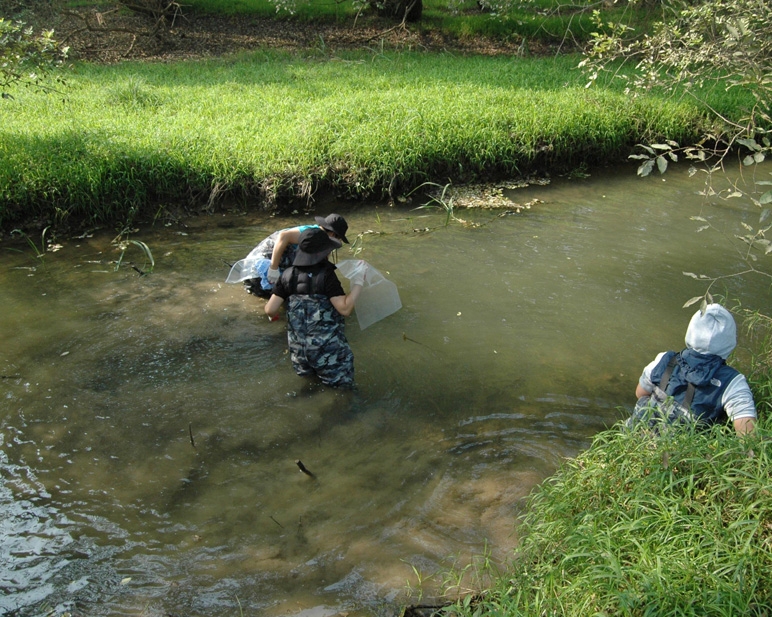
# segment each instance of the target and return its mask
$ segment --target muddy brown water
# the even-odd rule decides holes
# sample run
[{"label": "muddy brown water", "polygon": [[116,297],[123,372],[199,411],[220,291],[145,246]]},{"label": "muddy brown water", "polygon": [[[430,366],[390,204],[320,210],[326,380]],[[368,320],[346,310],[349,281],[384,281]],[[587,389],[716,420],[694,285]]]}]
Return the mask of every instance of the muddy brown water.
[{"label": "muddy brown water", "polygon": [[[2,243],[0,314],[0,614],[177,615],[396,615],[402,605],[435,600],[446,571],[485,553],[505,565],[517,542],[516,520],[531,489],[629,411],[640,369],[660,350],[680,347],[691,311],[681,305],[705,290],[705,283],[683,276],[684,271],[716,275],[744,269],[730,236],[742,232],[740,221],[756,226],[759,214],[739,203],[706,203],[697,193],[703,181],[681,169],[641,180],[628,168],[576,181],[561,181],[506,193],[517,203],[540,200],[518,213],[458,210],[456,214],[479,227],[445,222],[444,212],[400,207],[332,205],[348,217],[351,237],[363,232],[361,255],[397,285],[404,308],[362,332],[352,315],[346,330],[355,355],[357,391],[340,393],[295,376],[288,360],[283,322],[267,322],[261,301],[224,282],[228,267],[274,229],[309,221],[310,217],[220,216],[191,220],[187,227],[141,230],[130,237],[148,244],[157,262],[152,274],[140,277],[128,264],[147,269],[143,253],[131,244],[119,269],[111,233],[68,241],[39,259],[27,243]],[[752,308],[768,306],[767,282],[729,279],[726,291]],[[698,233],[694,215],[706,217],[718,230]],[[300,473],[298,459],[315,475]]]}]

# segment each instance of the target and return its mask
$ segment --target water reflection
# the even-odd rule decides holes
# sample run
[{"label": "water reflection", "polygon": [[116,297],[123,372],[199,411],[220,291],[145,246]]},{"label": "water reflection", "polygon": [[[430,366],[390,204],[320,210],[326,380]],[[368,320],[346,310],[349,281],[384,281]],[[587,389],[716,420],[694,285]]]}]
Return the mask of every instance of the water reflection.
[{"label": "water reflection", "polygon": [[[338,393],[297,377],[290,366],[282,323],[268,323],[257,299],[224,282],[228,266],[272,230],[307,220],[240,217],[194,220],[185,231],[149,230],[137,235],[155,252],[156,272],[142,278],[126,267],[115,272],[109,235],[67,242],[62,250],[39,259],[25,251],[3,254],[0,342],[2,469],[3,609],[24,615],[75,607],[90,615],[155,614],[393,614],[407,598],[406,581],[416,582],[412,567],[426,575],[489,548],[497,559],[506,560],[517,540],[513,521],[528,490],[622,415],[619,405],[630,405],[639,370],[663,346],[679,347],[690,312],[680,309],[685,300],[704,291],[703,283],[683,277],[682,271],[732,271],[739,260],[722,236],[693,233],[696,212],[727,228],[738,224],[736,213],[721,205],[704,205],[695,194],[700,182],[683,173],[643,180],[623,175],[521,190],[513,198],[544,202],[518,215],[499,217],[490,212],[464,213],[481,227],[443,226],[444,214],[393,208],[360,208],[346,212],[352,232],[372,230],[364,239],[364,257],[398,285],[404,309],[362,332],[351,319],[347,333],[355,354],[357,391]],[[729,291],[763,307],[766,288],[731,282]],[[316,475],[299,473],[298,458]]]}]

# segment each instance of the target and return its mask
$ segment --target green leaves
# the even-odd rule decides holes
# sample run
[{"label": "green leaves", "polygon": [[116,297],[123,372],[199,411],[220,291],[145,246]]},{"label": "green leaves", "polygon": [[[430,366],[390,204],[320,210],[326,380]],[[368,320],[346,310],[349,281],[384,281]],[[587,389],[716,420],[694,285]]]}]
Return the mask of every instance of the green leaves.
[{"label": "green leaves", "polygon": [[[116,262],[115,271],[118,271],[123,264],[125,255],[128,248],[132,245],[140,248],[145,256],[145,262],[141,268],[130,262],[129,265],[142,276],[152,273],[155,264],[153,256],[151,251],[147,244],[141,241],[130,239],[121,239],[120,236],[114,241],[121,252],[119,258]],[[149,268],[146,264],[150,264]]]},{"label": "green leaves", "polygon": [[762,144],[757,143],[754,138],[748,138],[738,139],[737,143],[744,146],[752,151],[752,152],[743,158],[743,165],[748,166],[757,163],[762,163],[765,159],[765,152],[770,151],[770,140],[766,136],[763,140]]},{"label": "green leaves", "polygon": [[679,146],[677,142],[668,140],[665,144],[658,143],[649,145],[643,144],[638,144],[637,147],[645,149],[646,153],[629,155],[629,158],[634,159],[643,160],[637,171],[637,176],[646,177],[651,173],[655,164],[661,175],[667,171],[669,161],[677,162]]},{"label": "green leaves", "polygon": [[[712,297],[709,293],[704,295],[694,297],[687,301],[681,308],[687,308],[698,302],[701,302],[700,309],[701,313],[704,314],[708,304],[712,303]],[[688,272],[683,274],[689,274]]]},{"label": "green leaves", "polygon": [[[713,156],[720,159],[742,147],[751,151],[741,158],[745,166],[761,163],[769,156],[770,141],[767,135],[772,122],[772,34],[772,3],[755,0],[702,0],[698,2],[683,0],[662,0],[657,6],[660,12],[647,14],[642,6],[643,16],[658,20],[646,30],[646,36],[635,36],[611,23],[603,23],[600,13],[596,18],[601,33],[594,36],[592,44],[580,66],[585,73],[591,76],[590,83],[601,82],[600,75],[625,83],[631,95],[653,92],[685,94],[704,105],[714,124],[700,144],[683,150],[688,159],[703,161]],[[715,87],[748,99],[746,115],[738,121],[710,103],[708,97]],[[638,171],[639,176],[649,175],[656,165],[661,174],[668,168],[668,149],[655,153],[663,143],[648,147],[648,158],[644,156]]]},{"label": "green leaves", "polygon": [[[0,89],[5,99],[14,98],[4,90],[18,84],[49,92],[55,88],[48,83],[51,76],[65,61],[69,50],[67,47],[60,47],[53,37],[53,30],[47,30],[37,35],[22,22],[12,22],[0,17]],[[53,80],[63,83],[63,79]]]}]

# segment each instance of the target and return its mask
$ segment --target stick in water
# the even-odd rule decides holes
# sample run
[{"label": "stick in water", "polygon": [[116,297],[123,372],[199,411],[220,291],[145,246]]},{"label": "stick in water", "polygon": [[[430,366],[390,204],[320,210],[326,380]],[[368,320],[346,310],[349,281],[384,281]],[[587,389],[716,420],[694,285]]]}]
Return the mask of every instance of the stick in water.
[{"label": "stick in water", "polygon": [[189,431],[190,441],[193,448],[195,449],[196,447],[194,440],[192,429],[192,423],[189,423]]},{"label": "stick in water", "polygon": [[315,475],[305,467],[301,460],[295,460],[296,463],[301,472],[311,477],[311,478],[315,478]]},{"label": "stick in water", "polygon": [[403,333],[402,337],[404,341],[409,341],[425,347],[433,352],[432,348],[416,340],[409,337],[403,331]]}]

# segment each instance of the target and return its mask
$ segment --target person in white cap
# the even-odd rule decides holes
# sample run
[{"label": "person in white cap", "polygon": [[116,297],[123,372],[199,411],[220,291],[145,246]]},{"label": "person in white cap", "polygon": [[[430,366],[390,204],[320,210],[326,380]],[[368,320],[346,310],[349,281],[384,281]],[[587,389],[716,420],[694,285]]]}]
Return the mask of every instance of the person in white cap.
[{"label": "person in white cap", "polygon": [[708,425],[731,420],[738,435],[754,430],[757,415],[754,399],[745,376],[726,364],[726,359],[736,346],[736,325],[731,313],[720,304],[708,304],[704,312],[700,309],[692,317],[685,336],[686,348],[679,352],[670,351],[661,353],[645,367],[636,388],[637,403],[629,424],[648,416],[656,409],[671,423],[688,418]]}]

